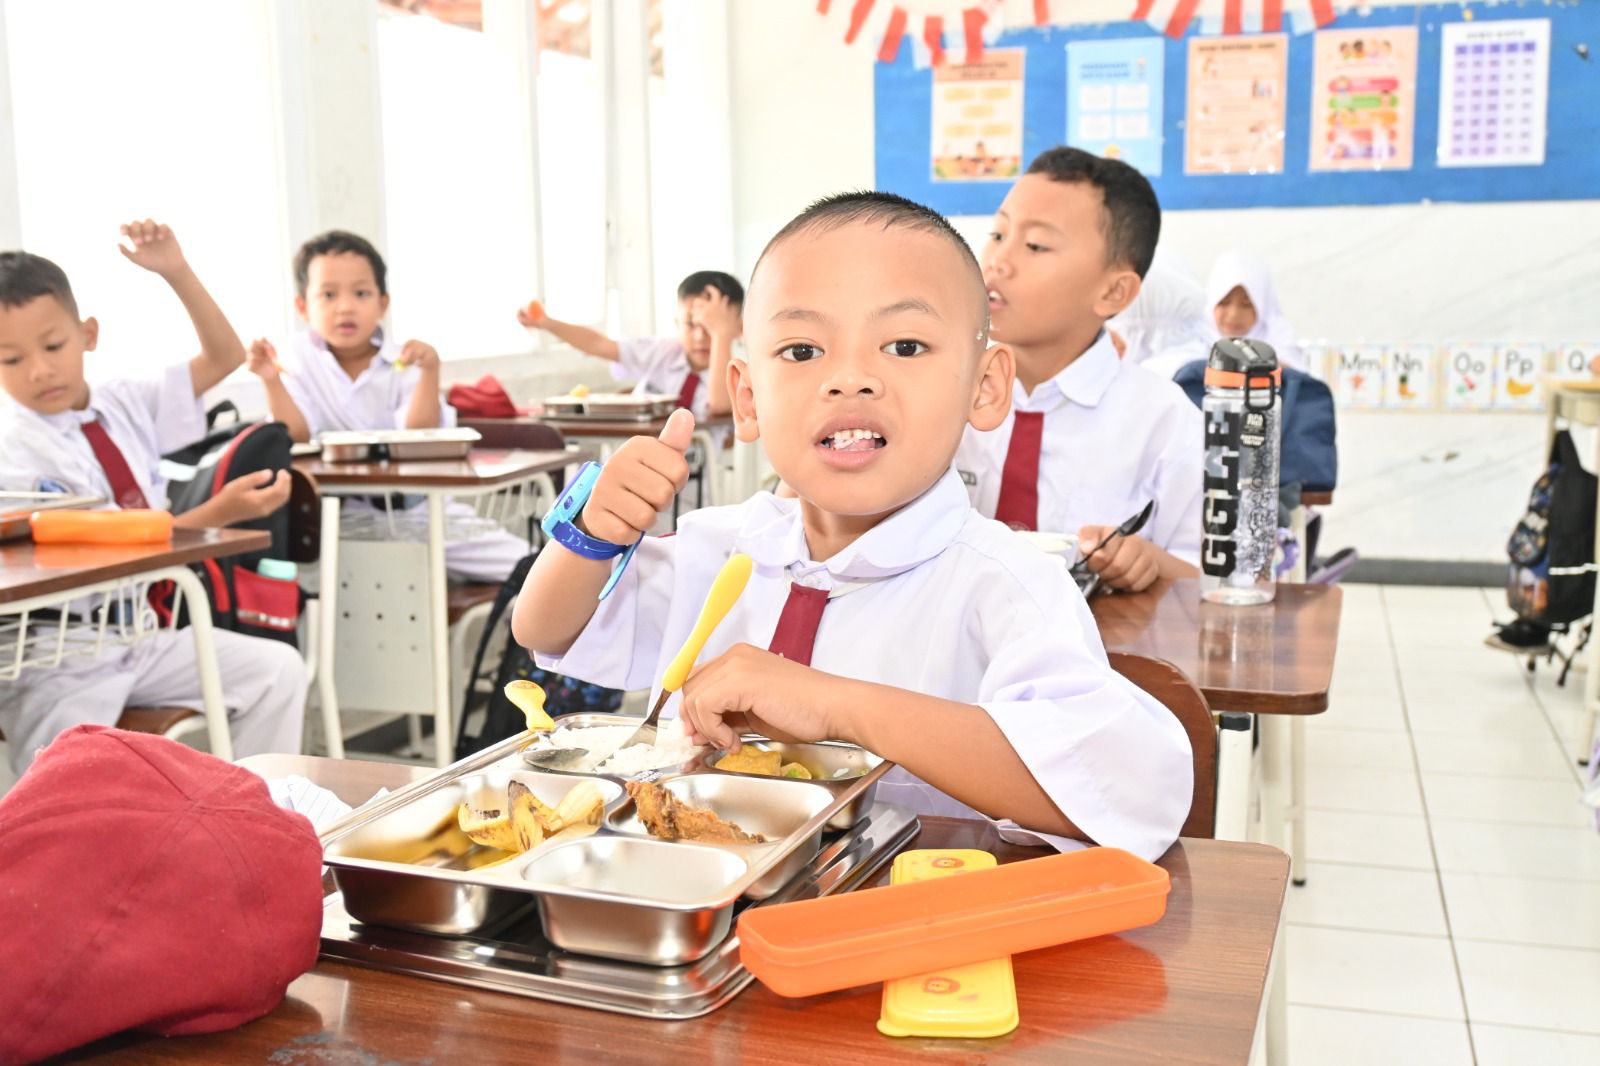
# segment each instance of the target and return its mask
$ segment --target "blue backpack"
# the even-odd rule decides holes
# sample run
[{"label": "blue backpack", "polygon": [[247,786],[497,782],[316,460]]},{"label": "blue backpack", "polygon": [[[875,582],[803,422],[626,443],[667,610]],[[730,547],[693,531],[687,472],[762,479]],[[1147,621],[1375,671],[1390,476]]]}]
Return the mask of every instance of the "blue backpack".
[{"label": "blue backpack", "polygon": [[[1280,486],[1298,484],[1302,492],[1332,492],[1336,486],[1338,470],[1335,408],[1331,391],[1325,383],[1302,371],[1286,367],[1283,371],[1283,419],[1280,461]],[[1197,407],[1201,405],[1205,391],[1203,381],[1205,360],[1195,360],[1179,368],[1173,379]]]}]

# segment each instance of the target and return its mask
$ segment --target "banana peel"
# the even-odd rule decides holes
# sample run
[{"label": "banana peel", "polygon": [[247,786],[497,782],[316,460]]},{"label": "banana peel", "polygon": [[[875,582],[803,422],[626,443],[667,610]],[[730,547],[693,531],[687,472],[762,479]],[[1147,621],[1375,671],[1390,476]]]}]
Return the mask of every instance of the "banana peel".
[{"label": "banana peel", "polygon": [[554,720],[544,711],[545,697],[544,690],[533,682],[525,680],[513,680],[505,685],[503,692],[506,698],[525,715],[527,730],[535,732],[551,731],[555,725]]},{"label": "banana peel", "polygon": [[459,827],[473,842],[503,851],[518,852],[522,851],[509,809],[478,809],[462,802],[457,811]]},{"label": "banana peel", "polygon": [[587,834],[597,829],[604,812],[604,794],[595,782],[579,781],[554,809],[539,800],[524,783],[512,779],[507,785],[507,799],[503,808],[477,809],[466,803],[458,805],[457,816],[460,831],[477,844],[511,854],[482,863],[473,863],[471,868],[480,869],[499,864],[549,841]]}]

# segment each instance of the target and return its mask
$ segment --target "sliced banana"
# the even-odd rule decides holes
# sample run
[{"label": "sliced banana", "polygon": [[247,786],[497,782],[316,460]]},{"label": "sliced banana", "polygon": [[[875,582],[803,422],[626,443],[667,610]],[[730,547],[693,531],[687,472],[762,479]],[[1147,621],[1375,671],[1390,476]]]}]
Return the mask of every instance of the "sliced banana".
[{"label": "sliced banana", "polygon": [[504,851],[517,852],[522,850],[509,810],[499,809],[476,809],[463,802],[457,812],[459,828],[474,842]]},{"label": "sliced banana", "polygon": [[569,827],[583,825],[599,825],[604,809],[604,795],[597,784],[591,781],[579,781],[560,801],[554,813],[557,821],[556,832]]}]

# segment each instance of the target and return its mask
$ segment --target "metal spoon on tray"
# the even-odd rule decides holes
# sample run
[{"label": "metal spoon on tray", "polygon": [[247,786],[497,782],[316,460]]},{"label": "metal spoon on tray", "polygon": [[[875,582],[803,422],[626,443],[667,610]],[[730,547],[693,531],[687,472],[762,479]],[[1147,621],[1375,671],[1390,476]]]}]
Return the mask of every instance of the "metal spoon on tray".
[{"label": "metal spoon on tray", "polygon": [[[529,733],[546,733],[554,729],[554,722],[544,710],[545,692],[535,682],[524,680],[513,680],[504,686],[503,693],[507,700],[524,713]],[[523,760],[531,766],[543,769],[560,770],[575,768],[588,754],[587,748],[525,748],[522,753]]]}]

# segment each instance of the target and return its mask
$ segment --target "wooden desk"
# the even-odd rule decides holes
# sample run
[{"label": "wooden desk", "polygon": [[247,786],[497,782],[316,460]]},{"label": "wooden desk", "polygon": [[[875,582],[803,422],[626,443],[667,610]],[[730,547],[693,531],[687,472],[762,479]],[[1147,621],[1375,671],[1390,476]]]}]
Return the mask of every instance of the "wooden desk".
[{"label": "wooden desk", "polygon": [[1273,603],[1254,607],[1231,607],[1201,601],[1198,580],[1161,581],[1144,593],[1095,596],[1090,603],[1107,650],[1133,653],[1170,661],[1199,686],[1214,709],[1272,715],[1302,715],[1320,713],[1328,706],[1343,594],[1337,586],[1278,584]]},{"label": "wooden desk", "polygon": [[77,596],[84,587],[172,567],[185,567],[194,563],[262,550],[270,546],[271,538],[265,531],[221,529],[175,529],[171,543],[127,545],[36,545],[26,540],[0,543],[0,607],[68,591]]},{"label": "wooden desk", "polygon": [[[285,1000],[271,1015],[229,1033],[162,1040],[120,1037],[83,1050],[73,1060],[136,1063],[281,1062],[487,1063],[522,1062],[844,1063],[898,1062],[910,1055],[1006,1063],[1140,1064],[1169,1059],[1189,1063],[1243,1064],[1250,1054],[1284,899],[1287,863],[1282,853],[1260,845],[1183,839],[1159,863],[1173,876],[1166,917],[1143,929],[1014,957],[1021,1025],[1007,1037],[984,1041],[894,1040],[876,1032],[882,986],[874,985],[809,999],[785,1000],[755,984],[718,1012],[690,1021],[661,1022],[602,1013],[326,961],[293,983]],[[926,817],[915,846],[990,849],[1005,863],[1045,853],[1002,843],[985,823]]]},{"label": "wooden desk", "polygon": [[[295,460],[296,467],[316,480],[322,494],[320,624],[317,635],[317,685],[329,755],[344,755],[337,674],[346,673],[350,686],[377,693],[370,709],[388,709],[435,718],[436,763],[449,763],[454,743],[452,699],[449,676],[448,587],[444,558],[446,509],[449,500],[477,501],[480,509],[500,521],[514,508],[533,515],[540,500],[554,502],[550,473],[591,457],[585,450],[514,450],[474,449],[465,459],[336,463],[309,456]],[[351,558],[383,553],[380,576],[360,584],[341,572],[341,496],[392,493],[422,496],[427,509],[427,535],[424,545],[363,545]],[[340,647],[340,621],[348,617],[354,624],[343,626],[346,642]],[[413,738],[420,741],[420,726],[412,717]],[[344,613],[339,609],[341,595],[348,602]]]},{"label": "wooden desk", "polygon": [[[262,550],[270,546],[271,536],[262,530],[176,529],[170,543],[133,545],[34,545],[30,540],[0,543],[0,680],[14,680],[26,669],[47,669],[61,662],[65,645],[56,640],[70,630],[90,626],[87,622],[74,626],[69,616],[42,622],[36,618],[38,612],[66,607],[79,598],[106,596],[143,602],[142,588],[158,581],[172,581],[188,605],[210,750],[224,759],[232,756],[231,740],[214,646],[212,617],[204,585],[189,566],[194,563]],[[116,622],[112,639],[129,644],[163,630],[147,627],[137,611],[132,622]],[[98,647],[93,641],[84,641],[83,648]],[[48,627],[53,633],[45,636],[40,627]]]}]

